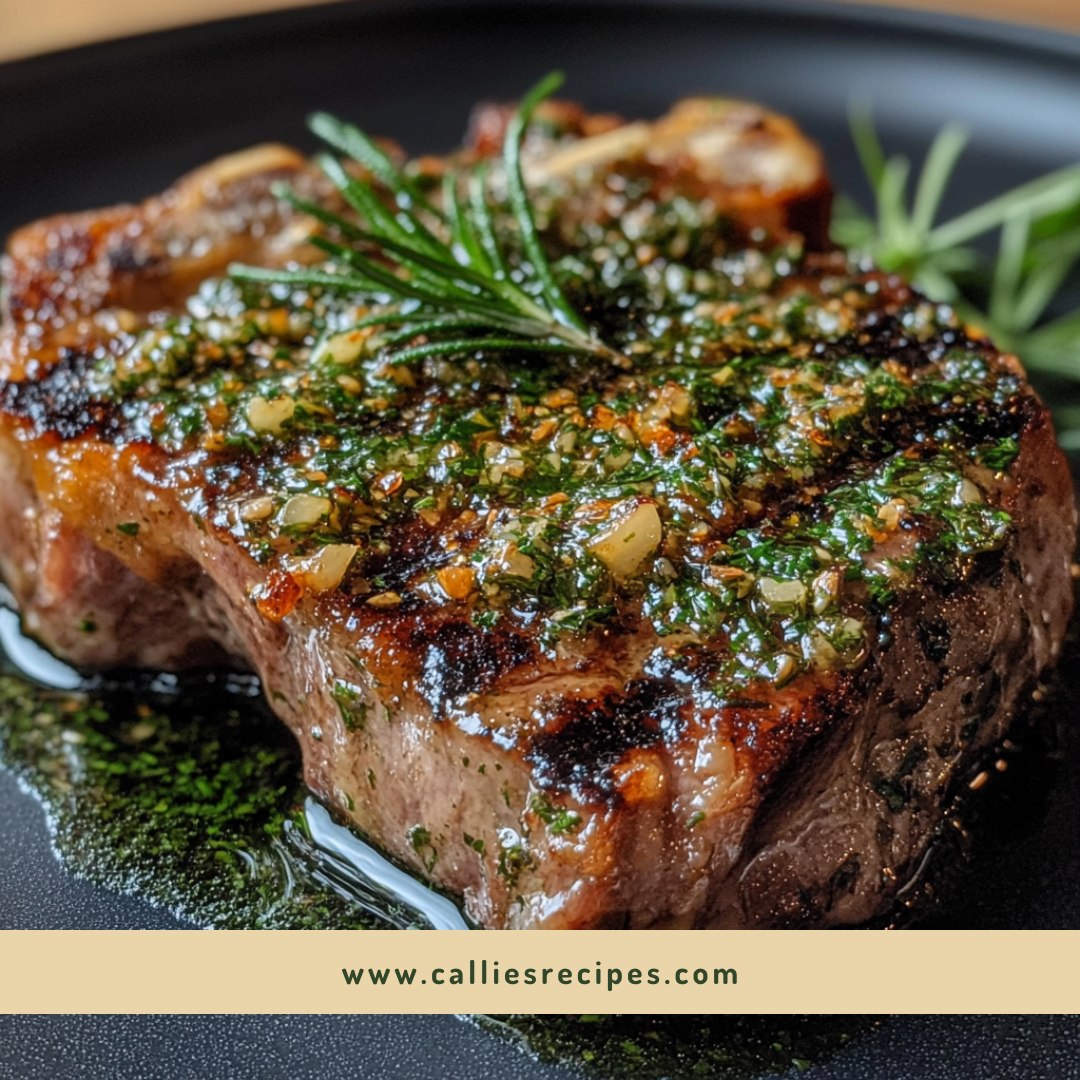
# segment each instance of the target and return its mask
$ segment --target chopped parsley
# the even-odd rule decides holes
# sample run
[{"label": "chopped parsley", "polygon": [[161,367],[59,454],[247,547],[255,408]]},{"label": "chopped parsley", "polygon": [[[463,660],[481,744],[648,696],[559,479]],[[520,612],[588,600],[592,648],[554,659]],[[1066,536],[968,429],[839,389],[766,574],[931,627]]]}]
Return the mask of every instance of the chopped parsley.
[{"label": "chopped parsley", "polygon": [[581,827],[582,821],[580,815],[561,807],[555,808],[544,796],[534,795],[531,800],[530,805],[531,810],[544,822],[551,834],[556,835],[575,832]]}]

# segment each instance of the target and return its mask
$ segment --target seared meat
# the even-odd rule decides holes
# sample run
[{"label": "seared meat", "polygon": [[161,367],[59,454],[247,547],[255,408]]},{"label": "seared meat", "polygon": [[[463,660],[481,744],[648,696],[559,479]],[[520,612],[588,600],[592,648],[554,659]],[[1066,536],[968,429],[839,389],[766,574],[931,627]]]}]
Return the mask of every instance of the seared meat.
[{"label": "seared meat", "polygon": [[[818,152],[786,120],[740,102],[688,101],[656,124],[628,124],[551,104],[526,143],[526,175],[536,194],[543,235],[571,299],[628,362],[487,350],[388,365],[380,297],[237,285],[222,277],[233,259],[263,266],[312,263],[311,221],[270,194],[281,178],[310,200],[331,198],[315,169],[282,147],[216,162],[145,205],[46,220],[14,236],[5,267],[0,564],[31,633],[76,665],[172,668],[223,661],[258,671],[272,705],[300,739],[310,787],[381,847],[463,899],[471,917],[487,927],[825,927],[863,923],[911,889],[951,800],[1057,656],[1070,610],[1075,517],[1066,462],[1019,365],[894,278],[825,250],[829,192]],[[505,109],[481,109],[455,170],[490,155],[507,121]],[[439,174],[448,164],[421,160],[416,175]]]}]

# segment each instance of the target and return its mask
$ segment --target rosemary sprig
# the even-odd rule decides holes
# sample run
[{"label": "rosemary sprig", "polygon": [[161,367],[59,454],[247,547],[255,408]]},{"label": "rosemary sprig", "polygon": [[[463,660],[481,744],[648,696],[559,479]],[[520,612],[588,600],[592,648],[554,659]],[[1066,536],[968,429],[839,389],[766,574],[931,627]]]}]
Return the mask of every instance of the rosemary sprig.
[{"label": "rosemary sprig", "polygon": [[425,356],[459,354],[479,349],[587,353],[620,363],[622,357],[593,334],[566,299],[543,249],[521,167],[521,144],[536,107],[562,85],[564,75],[554,71],[526,93],[509,124],[504,141],[503,162],[511,216],[521,243],[517,258],[499,241],[490,197],[487,168],[483,164],[464,177],[449,171],[443,179],[442,208],[436,207],[374,141],[361,130],[324,113],[315,114],[308,124],[332,149],[361,165],[373,182],[351,176],[336,157],[324,153],[316,160],[357,216],[359,224],[283,189],[277,193],[327,229],[310,240],[328,256],[326,264],[308,269],[274,270],[238,265],[228,268],[233,279],[374,295],[409,309],[368,318],[366,325],[395,326],[394,332],[379,336],[391,362],[402,363]]},{"label": "rosemary sprig", "polygon": [[[986,330],[1002,348],[1016,353],[1029,369],[1080,383],[1080,309],[1048,320],[1047,313],[1080,261],[1080,165],[1061,169],[1005,193],[946,222],[935,225],[941,200],[968,138],[961,130],[949,126],[940,132],[930,147],[909,205],[910,160],[900,154],[886,158],[867,110],[852,110],[852,136],[875,196],[876,214],[871,217],[848,198],[838,199],[832,233],[836,243],[872,257],[883,269],[902,272],[933,299],[953,305],[965,320]],[[1080,409],[1059,407],[1054,412],[1063,446],[1080,450]],[[990,265],[971,245],[974,240],[999,231],[997,256]]]}]

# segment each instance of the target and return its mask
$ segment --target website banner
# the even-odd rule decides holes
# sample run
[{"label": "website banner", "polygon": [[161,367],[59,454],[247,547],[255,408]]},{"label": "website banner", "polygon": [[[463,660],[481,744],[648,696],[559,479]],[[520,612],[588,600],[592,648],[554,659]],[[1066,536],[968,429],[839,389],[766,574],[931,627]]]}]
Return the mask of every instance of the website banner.
[{"label": "website banner", "polygon": [[1072,957],[1080,955],[1080,931],[859,932],[717,931],[551,931],[542,933],[277,931],[189,933],[166,931],[7,931],[0,938],[6,979],[0,980],[0,1011],[27,1013],[273,1013],[282,1011],[281,986],[293,987],[286,1010],[301,1013],[988,1013],[1080,1013],[1080,991],[1071,976]]}]

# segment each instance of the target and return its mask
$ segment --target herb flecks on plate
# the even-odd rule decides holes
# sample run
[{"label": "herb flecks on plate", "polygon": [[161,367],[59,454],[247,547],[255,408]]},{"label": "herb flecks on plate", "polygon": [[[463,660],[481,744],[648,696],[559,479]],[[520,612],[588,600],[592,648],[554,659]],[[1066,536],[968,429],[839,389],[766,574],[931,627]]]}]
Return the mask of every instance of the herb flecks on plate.
[{"label": "herb flecks on plate", "polygon": [[69,870],[98,884],[140,896],[199,924],[225,929],[393,928],[417,919],[394,902],[346,898],[305,841],[299,802],[304,798],[299,751],[287,730],[252,698],[223,694],[218,683],[169,697],[128,687],[97,696],[44,691],[13,674],[0,674],[0,757],[45,806],[55,848]]},{"label": "herb flecks on plate", "polygon": [[617,1015],[508,1015],[476,1018],[480,1025],[520,1044],[544,1062],[568,1064],[588,1075],[627,1080],[746,1080],[779,1073],[802,1073],[826,1061],[853,1040],[877,1026],[880,1020],[873,1016],[815,1017],[805,1016]]}]

